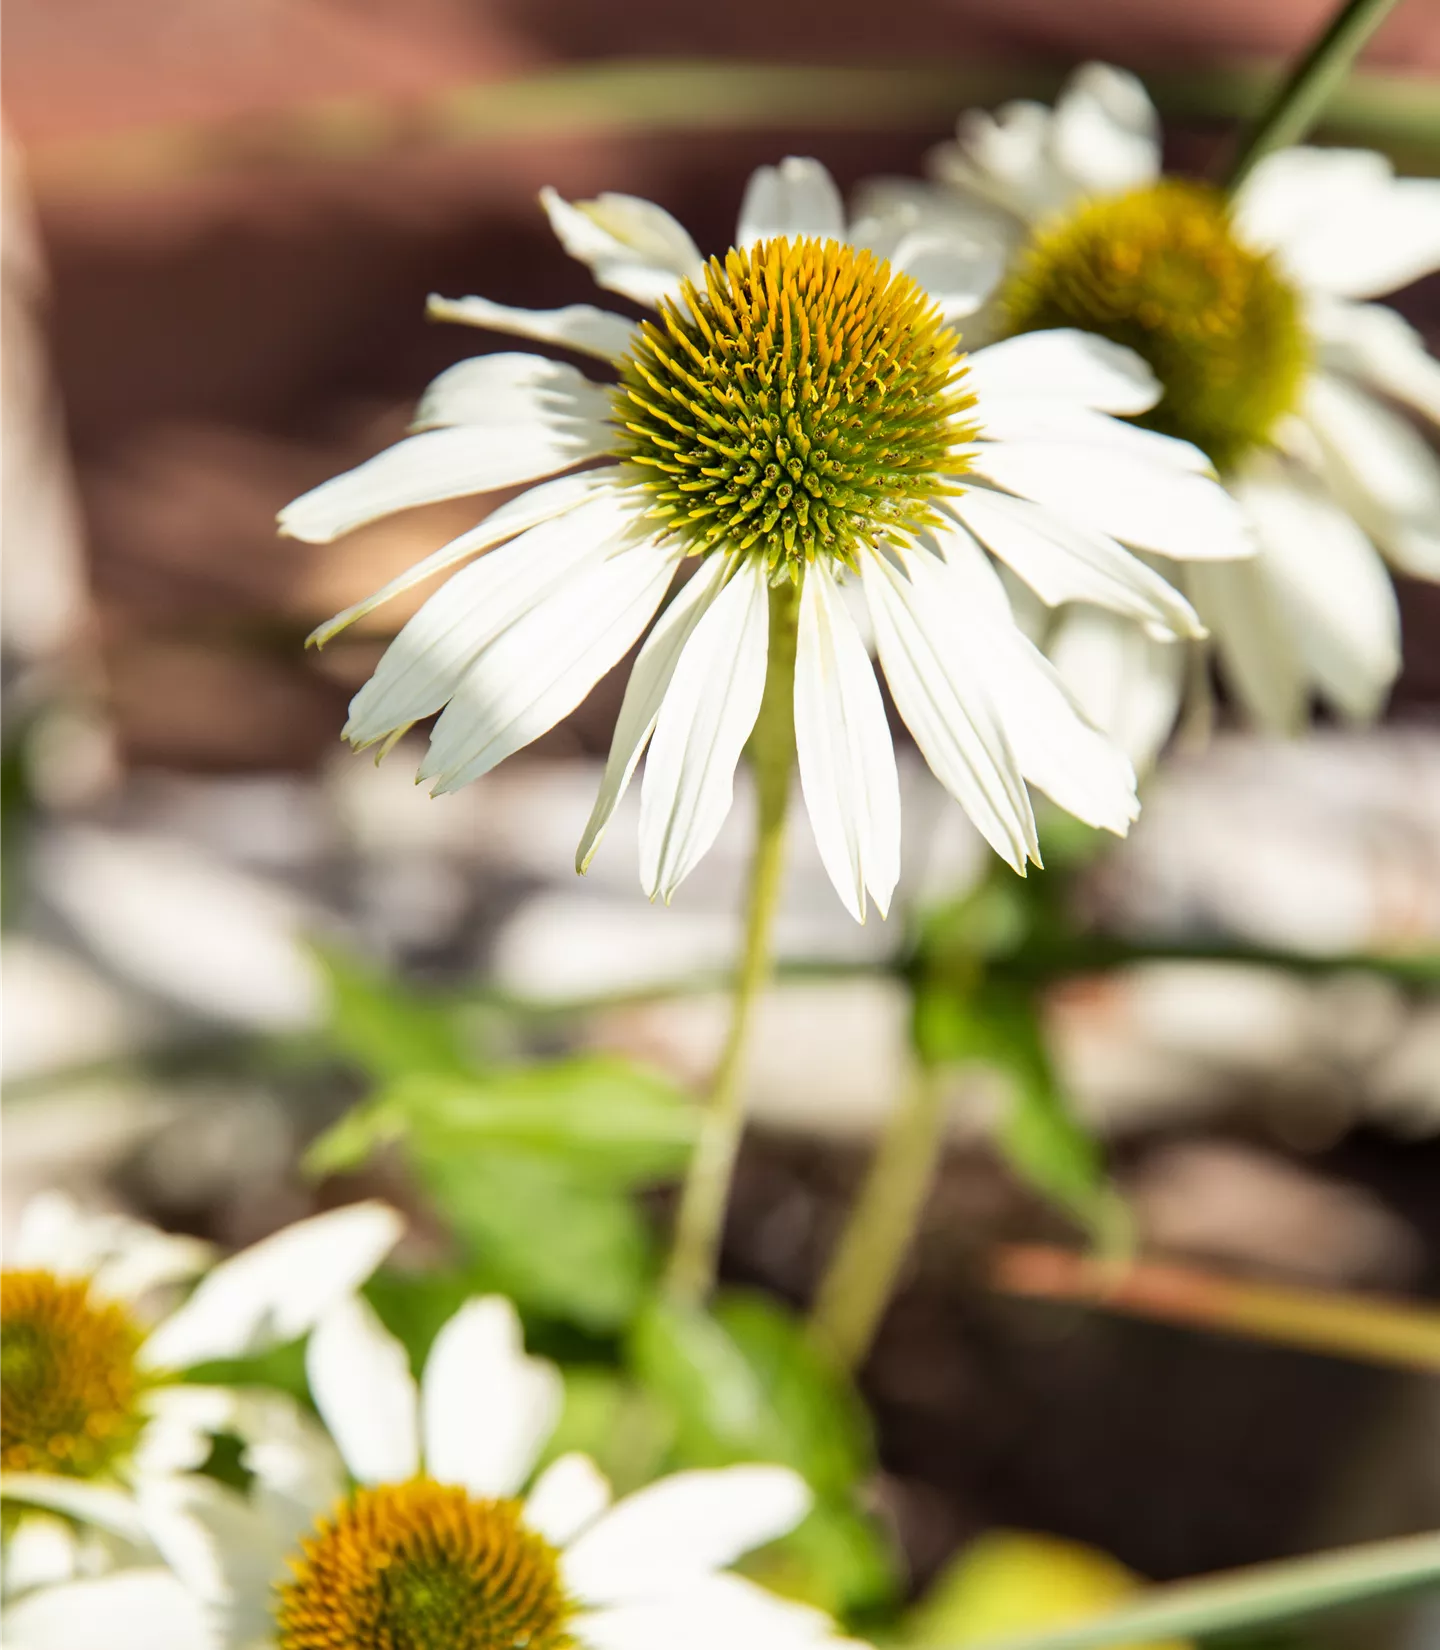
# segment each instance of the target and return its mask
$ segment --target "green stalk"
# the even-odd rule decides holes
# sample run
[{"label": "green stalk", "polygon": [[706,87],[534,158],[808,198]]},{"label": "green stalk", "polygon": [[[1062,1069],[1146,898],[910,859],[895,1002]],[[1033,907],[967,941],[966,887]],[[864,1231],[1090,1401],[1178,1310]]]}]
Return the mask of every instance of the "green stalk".
[{"label": "green stalk", "polygon": [[744,1122],[744,1081],[755,1007],[773,969],[772,936],[782,880],[786,819],[795,749],[793,698],[799,599],[798,585],[771,588],[769,650],[765,691],[749,745],[757,798],[757,837],[751,868],[744,950],[735,986],[730,1029],[712,1083],[682,1195],[666,1282],[669,1298],[685,1306],[702,1303],[714,1284],[726,1209]]},{"label": "green stalk", "polygon": [[846,1369],[856,1369],[867,1356],[913,1241],[944,1141],[944,1110],[938,1071],[922,1063],[909,1090],[890,1115],[871,1169],[818,1291],[811,1316],[811,1333]]},{"label": "green stalk", "polygon": [[1243,137],[1224,183],[1228,193],[1235,194],[1264,155],[1302,140],[1318,118],[1324,106],[1343,81],[1355,59],[1395,4],[1395,0],[1345,0]]}]

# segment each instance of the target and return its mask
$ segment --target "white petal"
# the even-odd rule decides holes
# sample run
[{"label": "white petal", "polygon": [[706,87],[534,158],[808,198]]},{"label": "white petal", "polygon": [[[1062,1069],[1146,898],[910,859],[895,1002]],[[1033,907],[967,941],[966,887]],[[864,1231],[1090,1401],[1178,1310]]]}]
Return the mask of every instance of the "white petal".
[{"label": "white petal", "polygon": [[466,1302],[442,1327],[429,1354],[422,1382],[422,1420],[426,1471],[444,1483],[460,1484],[476,1497],[513,1496],[528,1477],[543,1446],[558,1421],[563,1402],[563,1384],[558,1370],[549,1362],[525,1355],[520,1322],[510,1302],[498,1296]]},{"label": "white petal", "polygon": [[288,1550],[308,1531],[318,1517],[332,1508],[345,1489],[345,1469],[336,1446],[312,1414],[287,1395],[260,1388],[249,1388],[232,1392],[233,1408],[228,1429],[242,1441],[241,1465],[253,1475],[248,1500],[273,1536],[276,1547]]},{"label": "white petal", "polygon": [[167,1382],[148,1393],[144,1404],[150,1419],[135,1449],[134,1464],[137,1477],[196,1470],[207,1460],[215,1435],[227,1429],[234,1409],[233,1396],[227,1389]]},{"label": "white petal", "polygon": [[[1207,455],[1192,443],[1136,425],[1080,404],[1036,395],[987,394],[979,421],[981,442],[1044,440],[1084,446],[1095,445],[1130,456],[1137,461],[1179,471],[1213,477],[1216,471]],[[978,415],[973,410],[958,415],[954,423],[961,428]]]},{"label": "white petal", "polygon": [[388,647],[374,673],[352,701],[343,736],[360,748],[442,708],[482,650],[629,527],[634,516],[619,490],[607,487],[557,519],[539,524],[458,572],[422,604]]},{"label": "white petal", "polygon": [[820,857],[839,895],[857,921],[865,920],[867,886],[882,915],[886,915],[900,869],[900,796],[894,754],[882,699],[865,649],[826,562],[818,560],[806,571],[801,595],[795,680],[794,713],[800,781]]},{"label": "white petal", "polygon": [[45,1190],[28,1200],[23,1210],[9,1254],[9,1264],[17,1267],[42,1268],[66,1275],[91,1271],[106,1250],[96,1245],[87,1230],[89,1223],[76,1202],[66,1194],[57,1190]]},{"label": "white petal", "polygon": [[1039,398],[1065,404],[1076,404],[1118,414],[1136,414],[1150,409],[1160,397],[1162,387],[1147,364],[1133,352],[1100,336],[1073,329],[1054,329],[1023,334],[992,344],[968,357],[964,386],[979,399],[975,415],[984,425],[987,396]]},{"label": "white petal", "polygon": [[722,554],[707,557],[659,618],[638,655],[631,672],[617,721],[599,791],[577,851],[576,868],[581,875],[587,870],[652,735],[659,711],[687,639],[719,593],[728,563]]},{"label": "white petal", "polygon": [[1320,340],[1325,366],[1363,380],[1368,386],[1406,404],[1440,425],[1440,362],[1428,352],[1421,334],[1388,306],[1331,300],[1314,302],[1311,307],[1311,325]]},{"label": "white petal", "polygon": [[67,1582],[75,1575],[84,1558],[81,1539],[66,1519],[35,1511],[15,1516],[8,1520],[0,1580],[7,1603],[21,1593],[36,1587],[53,1587]]},{"label": "white petal", "polygon": [[1186,599],[1147,565],[1106,535],[1077,528],[1039,505],[976,486],[949,503],[949,509],[1051,607],[1074,600],[1092,603],[1136,619],[1158,636],[1199,636],[1204,628]]},{"label": "white petal", "polygon": [[974,449],[973,469],[1007,490],[1050,507],[1056,515],[1086,529],[1094,529],[1139,548],[1186,560],[1231,560],[1254,554],[1254,544],[1241,513],[1216,480],[1138,458],[1122,445],[1076,444],[1041,439],[981,443]]},{"label": "white petal", "polygon": [[801,1477],[782,1467],[753,1465],[673,1474],[627,1497],[593,1523],[564,1553],[561,1567],[568,1587],[578,1599],[595,1605],[656,1597],[726,1566],[746,1552],[794,1529],[810,1508],[811,1496]]},{"label": "white petal", "polygon": [[547,187],[540,196],[555,233],[568,253],[589,266],[598,285],[650,306],[679,292],[683,279],[699,280],[704,262],[688,232],[663,208],[634,196],[606,193],[594,200],[571,204]]},{"label": "white petal", "polygon": [[899,240],[888,261],[912,277],[938,305],[947,321],[972,315],[990,296],[1004,272],[1005,256],[1003,248],[995,241],[929,231],[913,231]]},{"label": "white petal", "polygon": [[1237,225],[1243,235],[1275,250],[1291,276],[1301,285],[1336,297],[1365,298],[1393,291],[1440,267],[1440,179],[1395,178],[1386,159],[1370,152],[1297,148],[1279,151],[1260,162],[1237,200]]},{"label": "white petal", "polygon": [[604,455],[613,441],[613,428],[597,419],[547,413],[544,418],[495,428],[466,425],[428,430],[408,437],[355,468],[324,483],[287,505],[277,517],[281,534],[312,543],[329,542],[370,521],[412,507],[532,481]]},{"label": "white petal", "polygon": [[962,595],[955,606],[967,651],[984,679],[1022,773],[1063,808],[1089,825],[1124,835],[1139,812],[1133,768],[1124,753],[1085,720],[1055,669],[1014,624],[1000,581],[974,539],[960,530],[943,540],[947,563]]},{"label": "white petal", "polygon": [[200,1601],[166,1568],[133,1569],[40,1591],[7,1606],[5,1624],[5,1650],[212,1650],[220,1650],[221,1640]]},{"label": "white petal", "polygon": [[1262,548],[1255,565],[1274,593],[1275,611],[1284,615],[1297,652],[1330,702],[1350,717],[1363,720],[1376,716],[1400,667],[1399,611],[1391,581],[1378,553],[1353,521],[1319,492],[1277,473],[1240,478],[1235,491],[1255,524]]},{"label": "white petal", "polygon": [[1184,647],[1154,640],[1136,624],[1094,607],[1079,604],[1068,609],[1060,618],[1045,650],[1085,716],[1125,752],[1138,772],[1148,770],[1170,733],[1181,704],[1187,652]]},{"label": "white petal", "polygon": [[414,431],[460,425],[499,429],[530,423],[602,422],[609,416],[610,398],[606,388],[591,381],[570,364],[527,353],[500,352],[459,361],[433,380],[422,396],[411,427]]},{"label": "white petal", "polygon": [[415,564],[364,600],[350,607],[322,625],[306,641],[319,648],[344,629],[403,592],[490,547],[571,510],[593,497],[598,489],[610,484],[614,471],[607,467],[538,484],[492,511],[482,522]]},{"label": "white petal", "polygon": [[1121,193],[1156,180],[1160,169],[1160,133],[1158,116],[1139,78],[1128,72],[1102,63],[1089,63],[1074,72],[1056,103],[1051,130],[1052,149],[1057,162],[1088,191],[1097,194]]},{"label": "white petal", "polygon": [[1068,206],[1080,191],[1076,181],[1055,160],[1052,141],[1053,112],[1043,105],[1029,100],[1016,100],[1001,107],[994,115],[982,110],[969,110],[957,121],[957,141],[934,149],[928,160],[935,175],[956,188],[974,193],[1009,210],[1022,219],[1035,219]]},{"label": "white petal", "polygon": [[411,1478],[421,1468],[417,1390],[404,1347],[387,1331],[365,1301],[358,1296],[339,1303],[317,1327],[307,1347],[306,1366],[312,1396],[353,1477],[365,1485]]},{"label": "white petal", "polygon": [[564,718],[624,656],[649,624],[673,577],[677,557],[670,548],[642,538],[597,554],[506,628],[473,661],[432,732],[430,749],[420,769],[420,778],[434,781],[435,794],[455,790],[484,774]]},{"label": "white petal", "polygon": [[1278,610],[1258,556],[1251,561],[1212,565],[1192,564],[1185,572],[1188,591],[1210,630],[1214,649],[1227,682],[1253,722],[1263,729],[1280,734],[1295,734],[1303,724],[1309,691],[1307,673],[1295,647],[1287,617]]},{"label": "white petal", "polygon": [[588,1456],[572,1452],[552,1462],[539,1477],[525,1503],[525,1523],[556,1547],[566,1547],[609,1506],[611,1498],[610,1485]]},{"label": "white petal", "polygon": [[138,1299],[151,1289],[188,1280],[204,1270],[215,1254],[211,1245],[193,1237],[173,1235],[119,1213],[84,1211],[66,1193],[45,1190],[28,1201],[22,1214],[9,1261],[14,1266],[41,1267],[66,1276],[88,1276],[96,1293],[110,1299]]},{"label": "white petal", "polygon": [[141,1360],[147,1368],[183,1368],[203,1360],[244,1356],[303,1335],[334,1303],[364,1283],[398,1240],[404,1227],[402,1217],[387,1205],[371,1201],[337,1209],[294,1224],[221,1263],[203,1279],[191,1298],[154,1331],[141,1349]]},{"label": "white petal", "polygon": [[429,318],[486,328],[564,347],[608,361],[616,361],[628,350],[636,324],[627,318],[591,305],[577,304],[543,312],[503,305],[474,295],[450,301],[432,293],[426,303]]},{"label": "white petal", "polygon": [[1355,386],[1330,374],[1314,374],[1307,386],[1303,415],[1320,442],[1326,463],[1322,479],[1401,570],[1423,578],[1440,579],[1440,460],[1409,423]]},{"label": "white petal", "polygon": [[736,233],[736,246],[743,249],[761,240],[810,237],[835,240],[845,240],[844,211],[840,193],[826,167],[813,159],[789,156],[778,167],[762,166],[751,175],[743,198]]},{"label": "white petal", "polygon": [[113,1534],[132,1544],[142,1544],[147,1537],[134,1497],[117,1487],[70,1478],[57,1474],[0,1472],[0,1502],[16,1503],[45,1509]]},{"label": "white petal", "polygon": [[957,593],[944,577],[945,569],[922,552],[907,554],[899,566],[883,553],[866,554],[861,561],[863,583],[874,626],[879,655],[894,701],[932,770],[1000,856],[1022,873],[1027,857],[1039,861],[1033,814],[1018,765],[984,684],[971,670],[957,613]]},{"label": "white petal", "polygon": [[641,882],[652,899],[660,895],[667,901],[715,839],[732,803],[734,770],[759,711],[766,674],[768,646],[768,590],[762,565],[746,558],[696,625],[683,650],[660,709],[643,779],[640,825]]},{"label": "white petal", "polygon": [[821,1611],[779,1597],[738,1576],[724,1573],[711,1575],[667,1595],[582,1614],[573,1624],[577,1638],[591,1650],[670,1650],[681,1644],[688,1650],[730,1650],[737,1645],[749,1650],[785,1650],[822,1643],[837,1644],[831,1622]]}]

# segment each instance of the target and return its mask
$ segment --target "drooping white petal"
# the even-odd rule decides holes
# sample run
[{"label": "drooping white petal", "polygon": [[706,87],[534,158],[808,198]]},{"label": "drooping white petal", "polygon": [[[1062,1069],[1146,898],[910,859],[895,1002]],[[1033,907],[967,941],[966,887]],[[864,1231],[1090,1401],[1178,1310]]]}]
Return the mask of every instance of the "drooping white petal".
[{"label": "drooping white petal", "polygon": [[480,327],[557,345],[608,361],[618,360],[630,346],[636,324],[627,318],[583,303],[546,311],[515,308],[473,295],[451,301],[433,293],[427,300],[427,315],[433,319]]},{"label": "drooping white petal", "polygon": [[538,1478],[525,1503],[525,1524],[559,1548],[568,1545],[609,1506],[611,1498],[610,1486],[592,1460],[582,1454],[570,1453],[551,1463]]},{"label": "drooping white petal", "polygon": [[910,275],[939,307],[946,321],[970,316],[989,298],[1004,272],[1005,252],[999,241],[919,229],[903,236],[888,257],[892,266]]},{"label": "drooping white petal", "polygon": [[1056,103],[1051,128],[1051,149],[1058,164],[1091,194],[1118,194],[1154,181],[1160,173],[1160,121],[1140,79],[1127,71],[1092,61],[1073,73]]},{"label": "drooping white petal", "polygon": [[865,648],[842,599],[829,565],[819,558],[806,571],[801,593],[794,696],[795,733],[801,786],[820,858],[842,901],[858,922],[865,920],[867,887],[884,917],[900,870],[900,797],[893,747],[879,689]]},{"label": "drooping white petal", "polygon": [[242,1444],[241,1465],[252,1477],[247,1500],[282,1551],[290,1550],[322,1514],[333,1508],[345,1486],[345,1467],[333,1440],[312,1414],[287,1395],[255,1387],[232,1391],[232,1409],[227,1428]]},{"label": "drooping white petal", "polygon": [[295,1223],[219,1264],[204,1278],[190,1299],[150,1334],[138,1357],[146,1368],[182,1368],[209,1359],[245,1356],[305,1334],[333,1304],[364,1283],[398,1240],[404,1227],[402,1217],[387,1205],[372,1200],[338,1209]]},{"label": "drooping white petal", "polygon": [[60,1474],[4,1472],[0,1474],[0,1502],[36,1507],[60,1514],[82,1525],[91,1525],[134,1545],[144,1544],[146,1535],[136,1502],[130,1494],[114,1486],[66,1477]]},{"label": "drooping white petal", "polygon": [[812,1501],[801,1477],[783,1467],[749,1465],[675,1473],[628,1496],[595,1521],[562,1555],[562,1574],[574,1597],[588,1604],[617,1603],[661,1595],[727,1566],[743,1554],[788,1532],[806,1515]]},{"label": "drooping white petal", "polygon": [[974,417],[985,424],[987,397],[1017,396],[1085,406],[1116,414],[1135,414],[1148,410],[1158,401],[1162,387],[1147,364],[1134,352],[1097,335],[1068,327],[1021,334],[990,345],[968,357],[965,387],[978,397]]},{"label": "drooping white petal", "polygon": [[527,353],[503,352],[462,360],[448,368],[429,384],[421,398],[411,427],[414,431],[461,425],[503,429],[526,423],[601,422],[609,415],[609,395],[605,387],[591,381],[570,364]]},{"label": "drooping white petal", "polygon": [[751,1650],[799,1650],[809,1645],[844,1643],[834,1637],[833,1623],[819,1610],[780,1597],[735,1574],[711,1574],[661,1596],[582,1613],[573,1625],[578,1639],[591,1650],[669,1650],[681,1643],[689,1650],[729,1650],[736,1645]]},{"label": "drooping white petal", "polygon": [[9,1601],[31,1588],[63,1585],[80,1573],[86,1555],[82,1538],[66,1519],[33,1510],[9,1520],[0,1571],[0,1594]]},{"label": "drooping white petal", "polygon": [[1207,477],[1149,461],[1120,444],[1074,443],[1040,439],[978,443],[970,460],[975,471],[1009,491],[1050,507],[1083,528],[1094,529],[1138,548],[1187,560],[1232,560],[1254,554],[1254,543],[1241,513],[1219,483]]},{"label": "drooping white petal", "polygon": [[1421,578],[1440,579],[1440,460],[1412,425],[1356,386],[1328,373],[1315,373],[1306,386],[1303,414],[1323,450],[1325,483],[1401,570]]},{"label": "drooping white petal", "polygon": [[587,870],[648,743],[684,645],[720,591],[727,568],[726,558],[718,553],[705,559],[657,621],[633,665],[617,721],[600,789],[577,850],[576,869],[581,875]]},{"label": "drooping white petal", "polygon": [[525,1355],[521,1325],[512,1304],[500,1296],[468,1301],[442,1326],[429,1355],[423,1376],[421,1400],[425,1466],[429,1475],[441,1482],[462,1485],[473,1497],[513,1496],[529,1475],[544,1444],[557,1423],[563,1403],[563,1387],[559,1371],[547,1361]]},{"label": "drooping white petal", "polygon": [[286,506],[277,517],[280,534],[313,543],[327,543],[370,521],[412,507],[532,481],[604,455],[613,441],[613,429],[598,420],[566,414],[496,428],[465,425],[427,430],[404,439],[354,469],[325,482]]},{"label": "drooping white petal", "polygon": [[844,202],[827,168],[813,159],[790,156],[776,166],[761,166],[751,176],[743,199],[736,232],[736,246],[742,250],[759,241],[783,237],[845,240]]},{"label": "drooping white petal", "polygon": [[1394,589],[1379,554],[1353,520],[1316,489],[1271,467],[1258,466],[1233,484],[1255,526],[1262,546],[1255,566],[1274,594],[1274,611],[1283,615],[1294,640],[1294,649],[1327,699],[1348,716],[1365,721],[1378,713],[1400,666],[1400,619]]},{"label": "drooping white petal", "polygon": [[920,551],[892,559],[881,552],[861,557],[863,585],[874,625],[878,652],[895,704],[934,773],[1001,857],[1022,873],[1027,857],[1039,863],[1034,818],[1019,767],[985,687],[970,665],[956,608],[958,599],[939,564]]},{"label": "drooping white petal", "polygon": [[371,677],[352,700],[343,736],[356,746],[365,746],[443,707],[480,651],[628,528],[633,517],[617,489],[605,488],[560,517],[535,526],[461,570],[436,591],[400,630]]},{"label": "drooping white petal", "polygon": [[202,1601],[191,1593],[170,1570],[160,1567],[136,1568],[40,1590],[10,1604],[6,1609],[5,1638],[6,1650],[222,1650],[223,1642]]},{"label": "drooping white petal", "polygon": [[352,1476],[363,1484],[405,1480],[421,1469],[418,1421],[418,1393],[404,1347],[383,1326],[369,1305],[357,1295],[336,1305],[314,1331],[307,1348],[306,1367],[312,1397]]},{"label": "drooping white petal", "polygon": [[1123,835],[1139,813],[1134,770],[1123,752],[1087,722],[1053,666],[1014,624],[1001,583],[977,542],[960,528],[941,539],[950,575],[960,591],[955,608],[967,653],[984,679],[1022,773],[1064,809],[1087,824]]},{"label": "drooping white petal", "polygon": [[1420,334],[1394,310],[1383,304],[1361,304],[1338,300],[1316,300],[1310,308],[1311,327],[1321,342],[1323,365],[1361,380],[1366,385],[1410,406],[1440,425],[1440,361],[1429,353]]},{"label": "drooping white petal", "polygon": [[1225,679],[1252,721],[1267,731],[1286,735],[1298,732],[1304,721],[1309,691],[1308,674],[1298,654],[1287,616],[1277,609],[1273,591],[1263,573],[1259,556],[1249,561],[1215,565],[1193,564],[1184,571],[1188,592],[1210,630],[1214,648]]},{"label": "drooping white petal", "polygon": [[677,295],[684,279],[699,280],[704,261],[688,232],[666,211],[653,203],[629,195],[606,193],[591,201],[570,204],[550,188],[541,191],[541,201],[559,241],[569,254],[588,265],[598,285],[652,307],[662,298]]},{"label": "drooping white petal", "polygon": [[577,507],[611,482],[614,472],[608,467],[541,483],[492,511],[482,522],[416,563],[369,596],[340,613],[315,630],[306,643],[321,648],[338,633],[398,595],[490,547]]},{"label": "drooping white petal", "polygon": [[640,823],[640,876],[647,895],[668,900],[713,842],[732,802],[734,770],[759,710],[765,682],[769,632],[767,583],[759,560],[746,559],[697,623],[682,651],[660,709],[643,777]]},{"label": "drooping white petal", "polygon": [[1184,686],[1187,648],[1153,639],[1140,626],[1113,613],[1079,603],[1061,614],[1045,650],[1084,715],[1127,755],[1138,772],[1145,772],[1153,763],[1176,721]]},{"label": "drooping white petal", "polygon": [[135,1449],[133,1460],[137,1476],[190,1471],[202,1466],[209,1455],[215,1435],[227,1429],[234,1407],[232,1394],[225,1388],[166,1382],[145,1395],[144,1407],[150,1418]]},{"label": "drooping white petal", "polygon": [[1337,297],[1366,298],[1396,290],[1440,266],[1440,179],[1394,178],[1388,159],[1368,151],[1301,148],[1277,151],[1262,160],[1240,191],[1236,204],[1236,226],[1245,237],[1274,250],[1293,279],[1302,286]]},{"label": "drooping white petal", "polygon": [[1187,599],[1147,565],[1103,533],[1082,530],[1035,503],[975,486],[947,504],[950,512],[957,517],[1051,607],[1072,601],[1093,603],[1135,619],[1157,636],[1200,636],[1204,629]]},{"label": "drooping white petal", "polygon": [[[1100,446],[1142,462],[1185,473],[1213,476],[1216,472],[1208,456],[1192,443],[1133,424],[1075,402],[1063,402],[1058,399],[1007,394],[985,396],[980,424],[981,443],[1044,440],[1079,446]],[[972,410],[959,414],[954,421],[957,429],[976,416]],[[970,442],[964,449],[973,455],[978,445]]]},{"label": "drooping white petal", "polygon": [[621,543],[591,558],[511,624],[473,660],[436,725],[419,777],[433,782],[436,794],[453,791],[484,774],[564,718],[624,656],[649,624],[672,579],[677,559],[672,549],[644,538]]}]

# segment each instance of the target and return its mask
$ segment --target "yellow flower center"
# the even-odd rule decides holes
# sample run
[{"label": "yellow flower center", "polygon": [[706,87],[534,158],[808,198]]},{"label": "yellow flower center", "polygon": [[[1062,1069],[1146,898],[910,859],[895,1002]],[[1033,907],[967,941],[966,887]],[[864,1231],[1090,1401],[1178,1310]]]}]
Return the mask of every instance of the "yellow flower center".
[{"label": "yellow flower center", "polygon": [[464,1489],[421,1479],[359,1491],[319,1525],[292,1564],[292,1578],[281,1586],[276,1616],[278,1650],[569,1650],[574,1643],[566,1629],[573,1609],[560,1580],[557,1553],[542,1537],[525,1527],[517,1501],[474,1499]]},{"label": "yellow flower center", "polygon": [[0,1273],[0,1465],[7,1471],[50,1473],[82,1478],[99,1477],[133,1447],[145,1422],[139,1402],[147,1383],[135,1364],[144,1333],[123,1306],[93,1299],[86,1280],[62,1279],[45,1270],[7,1269]]},{"label": "yellow flower center", "polygon": [[1267,256],[1244,247],[1235,234],[1223,195],[1202,183],[1166,180],[1122,196],[1091,201],[1037,232],[1000,295],[1005,323],[1011,333],[1072,326],[1100,334],[1134,350],[1149,363],[1165,389],[1161,403],[1138,422],[1195,443],[1222,470],[1270,439],[1278,421],[1295,406],[1310,354],[1298,297]]},{"label": "yellow flower center", "polygon": [[701,285],[686,283],[680,298],[662,303],[658,320],[645,322],[622,367],[613,416],[622,431],[618,452],[653,496],[651,512],[694,553],[722,547],[762,556],[774,575],[796,576],[802,564],[820,553],[851,561],[856,545],[914,530],[933,521],[930,501],[949,490],[966,462],[952,450],[975,432],[958,418],[974,401],[963,389],[964,364],[937,307],[914,281],[869,253],[830,240],[771,240],[708,262]]}]

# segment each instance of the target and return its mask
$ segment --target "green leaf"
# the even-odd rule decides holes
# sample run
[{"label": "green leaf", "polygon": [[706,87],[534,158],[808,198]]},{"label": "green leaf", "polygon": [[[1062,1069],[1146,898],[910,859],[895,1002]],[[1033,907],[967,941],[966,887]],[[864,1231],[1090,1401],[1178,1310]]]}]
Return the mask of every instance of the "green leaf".
[{"label": "green leaf", "polygon": [[1010,983],[986,981],[966,992],[935,984],[920,990],[915,1005],[915,1040],[921,1057],[935,1064],[983,1063],[1002,1070],[1011,1082],[1010,1102],[997,1133],[997,1143],[1014,1170],[1036,1189],[1104,1237],[1112,1237],[1123,1220],[1117,1199],[1106,1183],[1100,1147],[1075,1116],[1054,1075],[1030,990]]},{"label": "green leaf", "polygon": [[339,1052],[369,1074],[381,1080],[411,1076],[418,1072],[465,1074],[475,1071],[477,1061],[462,1035],[456,1006],[422,995],[335,950],[322,950],[318,956],[328,978],[331,1000],[330,1034]]},{"label": "green leaf", "polygon": [[457,1151],[423,1132],[409,1144],[416,1170],[444,1217],[485,1273],[523,1308],[567,1320],[596,1332],[612,1331],[629,1323],[655,1270],[649,1231],[625,1193],[603,1185],[565,1162],[509,1151]]},{"label": "green leaf", "polygon": [[1440,1588],[1440,1534],[1432,1532],[1149,1589],[1129,1602],[1081,1624],[979,1642],[975,1650],[1109,1650],[1137,1646],[1156,1639],[1211,1635],[1291,1620],[1404,1593]]},{"label": "green leaf", "polygon": [[792,1466],[822,1495],[847,1492],[872,1466],[872,1450],[864,1407],[846,1377],[808,1340],[799,1321],[772,1300],[758,1295],[737,1294],[722,1298],[713,1313],[655,1302],[637,1322],[630,1341],[631,1363],[642,1381],[664,1401],[676,1418],[676,1455],[689,1465],[718,1465],[741,1461],[770,1461]]},{"label": "green leaf", "polygon": [[312,1146],[306,1162],[319,1173],[352,1167],[380,1145],[403,1136],[424,1141],[427,1153],[467,1155],[494,1149],[513,1149],[539,1156],[553,1155],[569,1159],[577,1175],[601,1184],[637,1185],[677,1174],[689,1157],[697,1121],[695,1108],[681,1092],[663,1078],[615,1057],[585,1056],[551,1063],[462,1076],[428,1073],[402,1077],[344,1117]]},{"label": "green leaf", "polygon": [[[1110,1555],[1085,1545],[1048,1536],[996,1530],[979,1537],[945,1567],[901,1625],[904,1644],[965,1650],[1026,1629],[1068,1626],[1112,1608],[1140,1592],[1143,1582]],[[1181,1641],[1151,1639],[1142,1650],[1188,1650]]]}]

